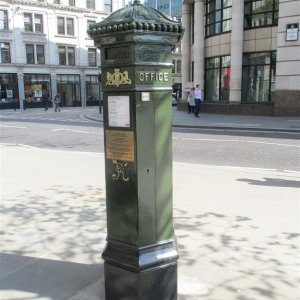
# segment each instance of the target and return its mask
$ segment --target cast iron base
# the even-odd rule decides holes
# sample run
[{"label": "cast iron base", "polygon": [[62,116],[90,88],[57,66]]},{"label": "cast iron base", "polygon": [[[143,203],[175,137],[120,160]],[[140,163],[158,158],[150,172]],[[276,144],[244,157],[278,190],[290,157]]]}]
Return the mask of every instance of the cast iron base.
[{"label": "cast iron base", "polygon": [[177,264],[178,254],[175,246],[174,241],[169,241],[155,245],[139,248],[133,247],[129,247],[119,243],[109,241],[105,250],[102,255],[105,261],[104,267],[106,300],[177,300]]}]

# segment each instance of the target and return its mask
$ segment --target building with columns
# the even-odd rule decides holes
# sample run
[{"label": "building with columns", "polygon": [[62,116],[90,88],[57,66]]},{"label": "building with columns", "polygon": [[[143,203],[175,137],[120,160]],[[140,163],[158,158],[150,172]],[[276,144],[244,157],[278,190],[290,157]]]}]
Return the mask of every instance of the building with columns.
[{"label": "building with columns", "polygon": [[87,33],[88,26],[102,20],[115,10],[119,9],[125,5],[125,0],[0,0],[0,109],[11,108],[13,104],[21,108],[42,107],[42,98],[44,94],[51,99],[59,92],[62,106],[79,106],[98,105],[100,99],[99,78],[100,53]]},{"label": "building with columns", "polygon": [[[226,0],[184,0],[182,10],[182,22],[185,29],[185,33],[182,42],[182,76],[183,100],[187,98],[186,94],[191,87],[199,84],[203,92],[203,112],[238,114],[248,114],[281,116],[292,115],[300,116],[300,36],[299,32],[300,16],[300,0],[246,0],[242,1]],[[186,107],[183,102],[182,107]]]}]

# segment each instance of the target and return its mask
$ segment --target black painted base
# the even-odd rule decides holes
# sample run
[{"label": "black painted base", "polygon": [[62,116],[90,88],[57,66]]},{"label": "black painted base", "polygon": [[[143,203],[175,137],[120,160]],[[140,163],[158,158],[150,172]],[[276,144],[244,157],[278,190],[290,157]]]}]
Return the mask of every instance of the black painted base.
[{"label": "black painted base", "polygon": [[113,242],[108,242],[107,246],[103,254],[105,262],[104,267],[106,300],[177,300],[177,264],[178,254],[173,241],[168,242],[141,248],[129,247]]}]

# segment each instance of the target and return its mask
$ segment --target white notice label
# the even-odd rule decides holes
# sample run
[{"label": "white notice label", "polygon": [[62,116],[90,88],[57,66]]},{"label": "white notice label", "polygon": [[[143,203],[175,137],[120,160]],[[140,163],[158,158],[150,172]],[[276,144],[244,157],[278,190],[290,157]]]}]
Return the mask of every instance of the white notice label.
[{"label": "white notice label", "polygon": [[109,126],[112,127],[130,127],[130,111],[129,100],[129,96],[108,96],[108,116]]}]

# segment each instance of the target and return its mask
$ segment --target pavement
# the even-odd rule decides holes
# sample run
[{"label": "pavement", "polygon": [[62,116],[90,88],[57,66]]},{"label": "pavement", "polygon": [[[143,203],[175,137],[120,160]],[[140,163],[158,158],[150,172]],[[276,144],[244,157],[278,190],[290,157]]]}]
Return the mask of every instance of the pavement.
[{"label": "pavement", "polygon": [[[186,112],[177,110],[177,108],[173,106],[173,127],[199,128],[210,129],[244,130],[261,131],[299,132],[300,132],[300,117],[281,117],[259,116],[235,115],[214,114],[202,113],[198,119],[193,114],[189,114]],[[86,113],[83,115],[88,119],[100,122],[103,122],[103,114],[99,114],[99,110]]]},{"label": "pavement", "polygon": [[[183,163],[173,161],[173,182],[174,224],[180,257],[178,261],[178,300],[292,300],[299,299],[300,266],[299,197],[300,176],[298,172]],[[0,144],[1,162],[1,254],[0,258],[1,278],[0,300],[38,299],[47,300],[105,300],[102,252],[105,246],[106,230],[104,155],[99,153],[44,149],[22,145]],[[298,130],[293,126],[300,119],[259,117],[203,115],[198,119],[174,108],[173,124],[178,125],[185,120],[185,125],[196,126],[205,120],[214,123],[238,124],[243,129],[253,125],[258,128]],[[81,118],[94,117],[101,121],[95,109],[77,110]],[[5,112],[9,116],[15,113]]]}]

